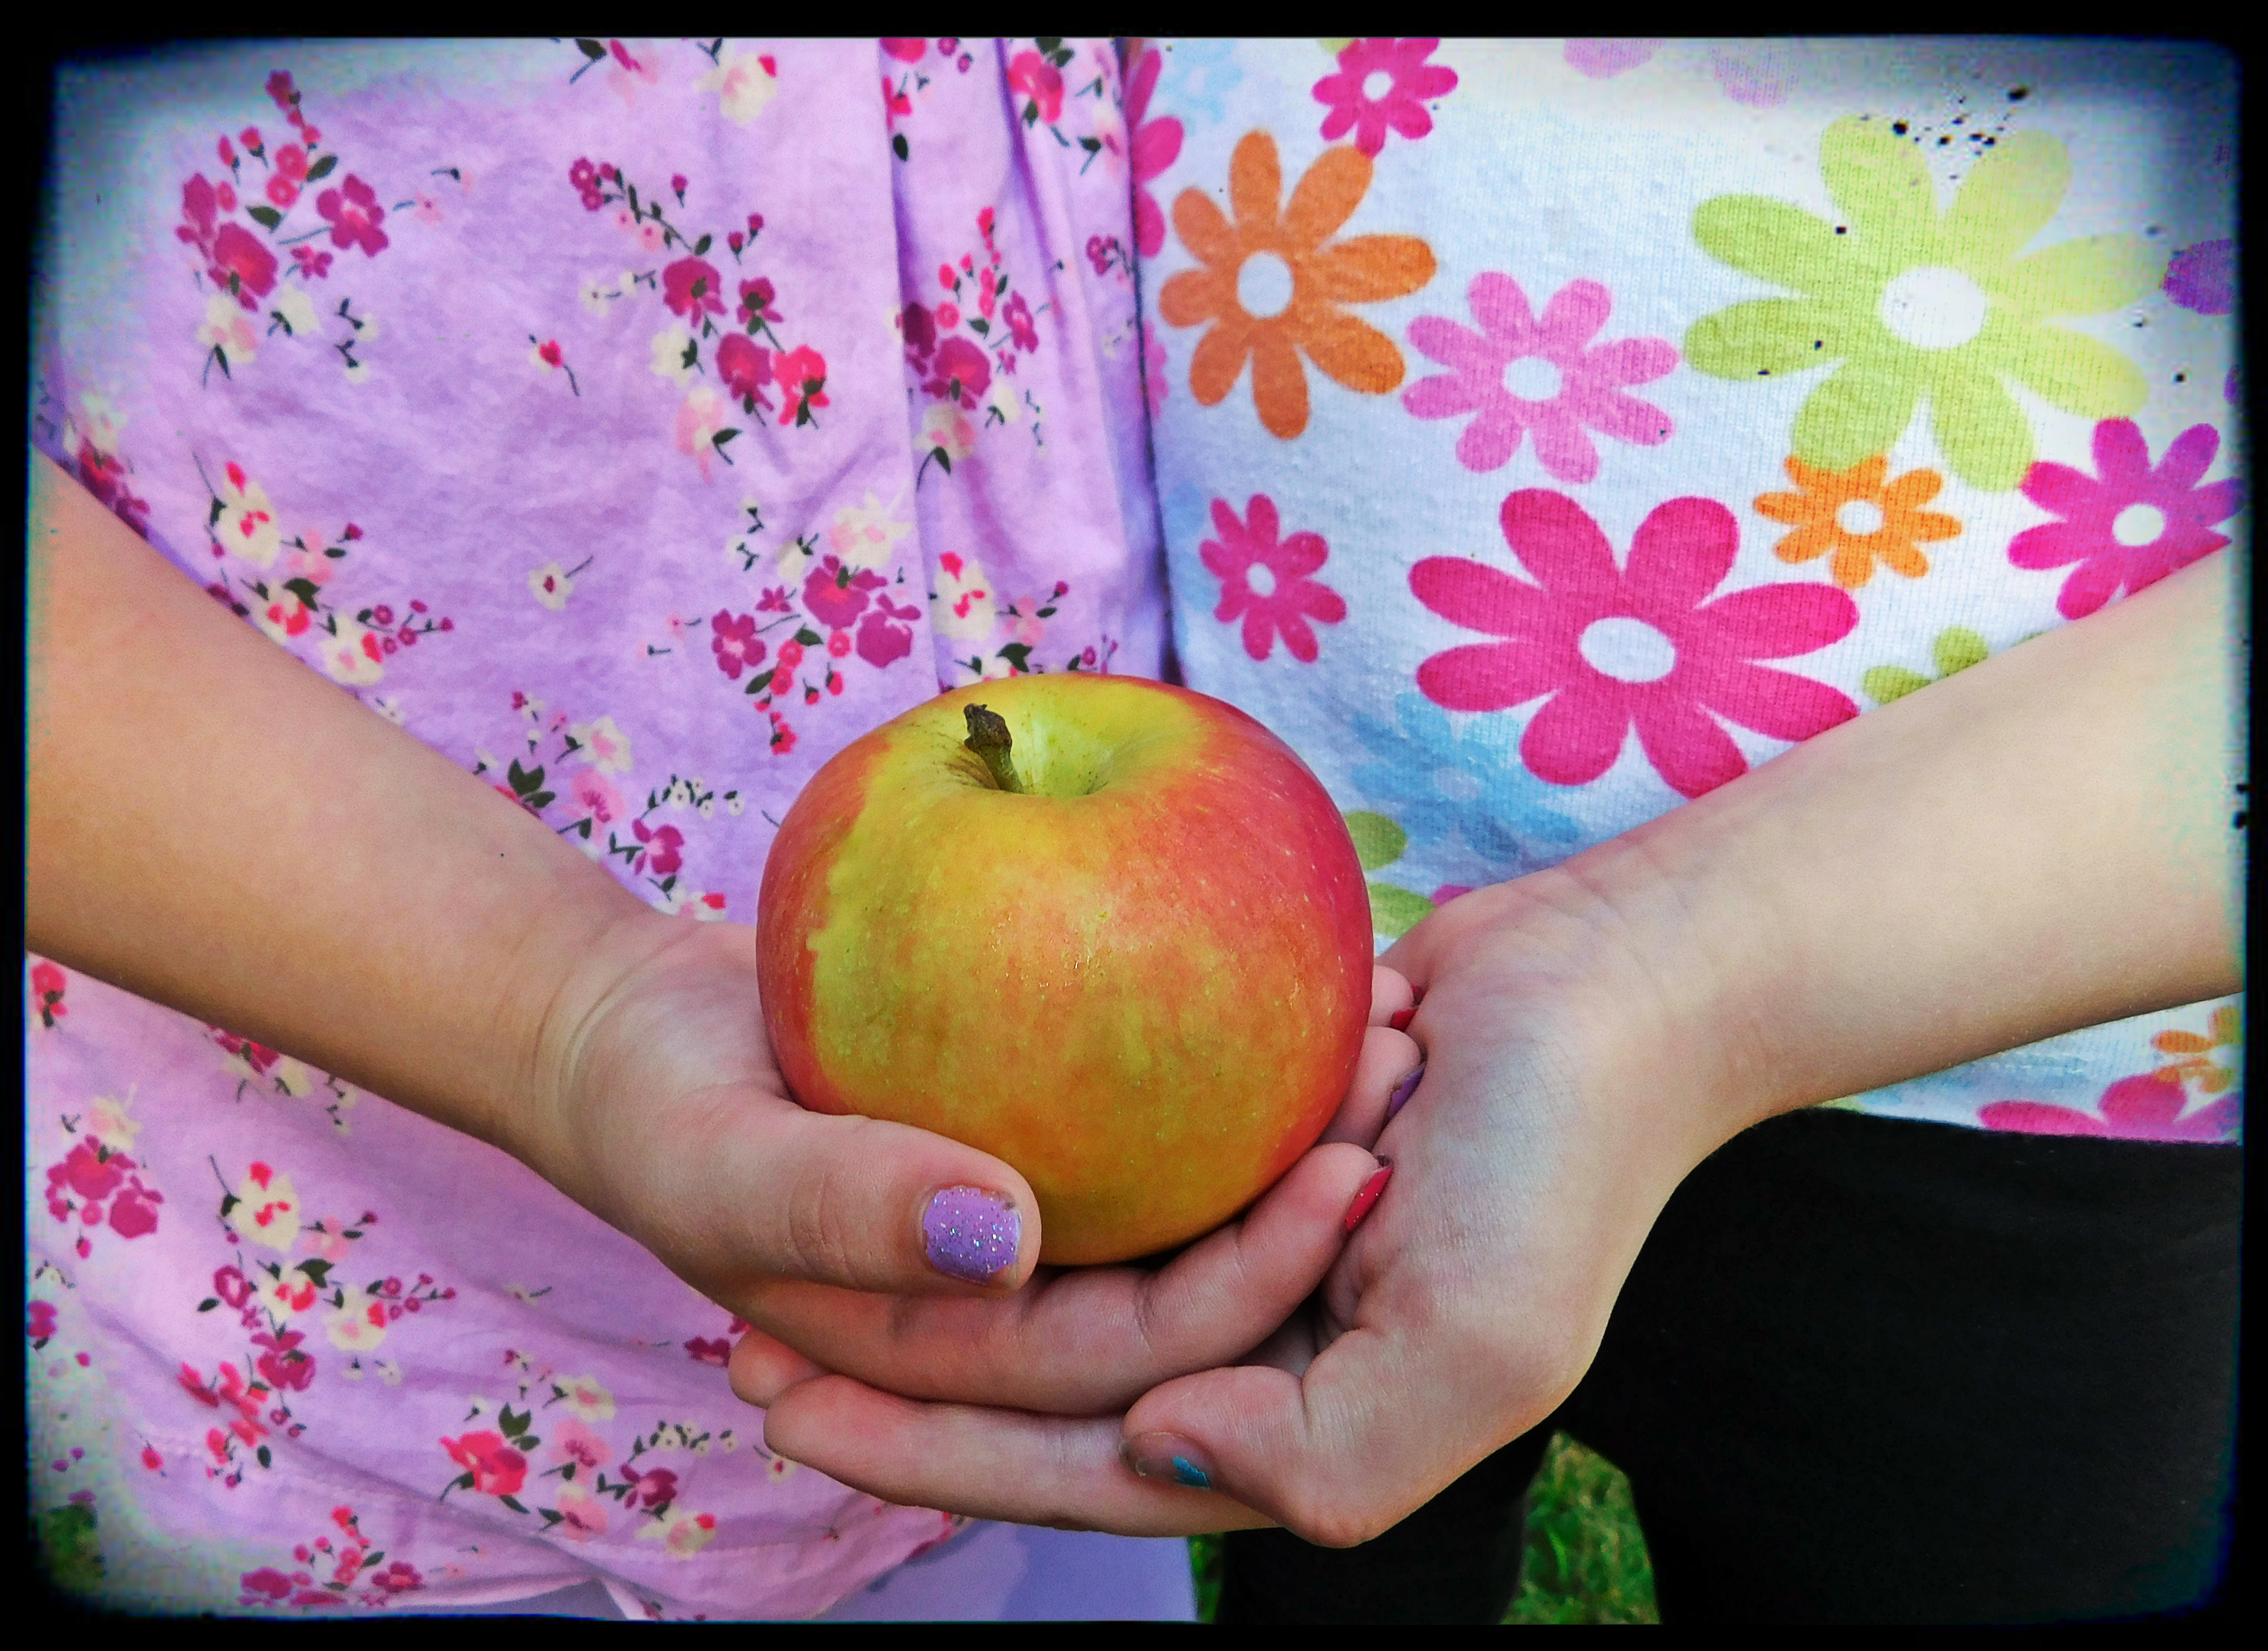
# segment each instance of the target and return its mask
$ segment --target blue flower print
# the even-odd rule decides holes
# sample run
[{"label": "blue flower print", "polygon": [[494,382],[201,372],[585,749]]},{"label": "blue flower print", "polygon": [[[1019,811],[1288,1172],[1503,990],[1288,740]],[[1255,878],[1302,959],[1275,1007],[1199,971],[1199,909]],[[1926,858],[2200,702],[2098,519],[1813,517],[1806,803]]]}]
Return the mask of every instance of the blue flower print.
[{"label": "blue flower print", "polygon": [[1233,62],[1235,47],[1233,40],[1209,39],[1163,42],[1165,62],[1156,106],[1186,118],[1199,114],[1209,122],[1218,123],[1224,116],[1223,97],[1241,82],[1243,71]]},{"label": "blue flower print", "polygon": [[[1409,836],[1409,857],[1443,872],[1468,872],[1476,882],[1501,881],[1554,864],[1580,847],[1585,834],[1580,825],[1552,806],[1553,790],[1527,770],[1516,752],[1516,730],[1501,727],[1501,719],[1473,719],[1461,730],[1440,708],[1414,692],[1404,692],[1395,702],[1393,725],[1358,713],[1353,730],[1374,759],[1356,768],[1351,778],[1365,804],[1393,818]],[[1479,865],[1449,863],[1471,857]]]}]

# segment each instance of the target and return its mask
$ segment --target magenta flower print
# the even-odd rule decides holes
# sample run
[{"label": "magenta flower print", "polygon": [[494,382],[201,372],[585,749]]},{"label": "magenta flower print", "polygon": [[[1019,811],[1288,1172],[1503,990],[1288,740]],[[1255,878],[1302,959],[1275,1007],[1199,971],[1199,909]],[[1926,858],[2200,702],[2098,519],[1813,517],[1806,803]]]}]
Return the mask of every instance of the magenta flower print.
[{"label": "magenta flower print", "polygon": [[1163,55],[1153,47],[1145,48],[1137,59],[1127,83],[1123,118],[1130,138],[1129,151],[1134,201],[1134,225],[1138,250],[1145,256],[1156,256],[1163,248],[1166,225],[1164,213],[1148,186],[1179,157],[1185,134],[1181,121],[1169,115],[1148,120],[1149,107],[1163,66]]},{"label": "magenta flower print", "polygon": [[731,680],[738,681],[743,670],[755,667],[766,653],[766,644],[756,636],[756,623],[751,615],[734,615],[722,608],[712,617],[712,649],[719,669]]},{"label": "magenta flower print", "polygon": [[1452,371],[1421,380],[1403,393],[1403,405],[1416,417],[1432,419],[1474,414],[1457,442],[1456,456],[1467,468],[1482,473],[1505,465],[1531,432],[1538,458],[1550,475],[1564,483],[1587,483],[1597,476],[1600,456],[1586,429],[1634,445],[1658,446],[1672,434],[1672,419],[1660,407],[1623,394],[1624,387],[1662,378],[1678,363],[1677,349],[1665,338],[1633,337],[1593,345],[1611,311],[1611,296],[1606,287],[1590,279],[1572,282],[1551,297],[1539,322],[1517,282],[1504,273],[1484,272],[1473,278],[1468,295],[1478,333],[1445,317],[1424,316],[1413,321],[1408,335],[1418,350]]},{"label": "magenta flower print", "polygon": [[1425,61],[1440,46],[1439,39],[1371,38],[1353,41],[1338,53],[1339,71],[1316,82],[1312,96],[1329,107],[1320,131],[1324,141],[1334,142],[1352,130],[1357,149],[1373,159],[1383,149],[1389,129],[1413,141],[1431,132],[1433,124],[1424,102],[1449,93],[1459,83],[1454,70]]},{"label": "magenta flower print", "polygon": [[1645,755],[1672,789],[1695,798],[1746,771],[1747,761],[1717,717],[1777,740],[1802,741],[1857,714],[1845,696],[1813,679],[1754,663],[1815,652],[1851,632],[1859,615],[1852,597],[1830,585],[1783,582],[1706,600],[1733,569],[1739,529],[1731,512],[1712,499],[1684,497],[1659,505],[1638,527],[1622,568],[1600,528],[1573,499],[1543,489],[1513,493],[1500,512],[1506,541],[1535,585],[1467,557],[1428,557],[1411,569],[1410,587],[1427,609],[1456,623],[1505,640],[1454,648],[1425,660],[1416,678],[1425,697],[1449,711],[1491,712],[1548,696],[1522,733],[1519,750],[1527,767],[1550,784],[1578,786],[1596,779],[1614,763],[1633,724]]},{"label": "magenta flower print", "polygon": [[702,325],[707,316],[725,313],[719,275],[714,266],[697,257],[686,257],[671,263],[663,269],[663,296],[668,309],[696,326]]},{"label": "magenta flower print", "polygon": [[2235,478],[2196,485],[2218,453],[2219,434],[2212,425],[2196,424],[2176,437],[2154,470],[2145,438],[2132,420],[2112,418],[2096,424],[2092,443],[2097,477],[2049,461],[2035,462],[2021,484],[2024,497],[2062,519],[2019,533],[2008,546],[2009,560],[2019,568],[2043,570],[2079,564],[2062,586],[2057,608],[2066,619],[2084,618],[2122,593],[2137,592],[2230,542],[2210,527],[2232,516],[2242,504],[2242,483]]},{"label": "magenta flower print", "polygon": [[770,353],[742,333],[728,333],[719,343],[716,356],[718,371],[730,395],[743,402],[744,409],[752,412],[759,406],[769,411],[772,405],[766,392],[772,380],[772,362]]},{"label": "magenta flower print", "polygon": [[930,367],[931,376],[923,386],[930,395],[957,402],[966,409],[974,410],[991,382],[991,369],[983,350],[967,340],[957,336],[946,339],[939,348]]},{"label": "magenta flower print", "polygon": [[390,244],[388,238],[379,227],[387,215],[369,185],[350,173],[340,188],[325,189],[317,198],[317,212],[332,225],[331,235],[334,246],[344,248],[360,245],[366,256],[374,256]]},{"label": "magenta flower print", "polygon": [[221,225],[213,241],[212,260],[216,278],[235,293],[245,306],[251,309],[253,298],[266,296],[274,287],[277,262],[272,254],[247,231],[232,222]]},{"label": "magenta flower print", "polygon": [[2028,1100],[1998,1100],[1979,1109],[1978,1118],[1985,1129],[2041,1135],[2090,1135],[2114,1139],[2215,1143],[2228,1139],[2241,1120],[2241,1098],[2229,1095],[2190,1112],[2186,1090],[2170,1068],[2121,1079],[2104,1090],[2095,1113]]},{"label": "magenta flower print", "polygon": [[856,571],[844,565],[838,555],[830,554],[806,578],[802,595],[806,610],[821,624],[836,630],[847,628],[868,608],[872,593],[882,588],[886,581],[880,574],[871,570]]},{"label": "magenta flower print", "polygon": [[1255,661],[1270,658],[1278,634],[1293,658],[1310,664],[1318,657],[1318,642],[1309,621],[1332,625],[1346,618],[1347,606],[1336,592],[1310,577],[1329,557],[1326,541],[1313,532],[1299,532],[1280,540],[1278,508],[1266,495],[1250,498],[1245,520],[1241,522],[1226,501],[1216,499],[1211,508],[1218,539],[1203,542],[1199,551],[1205,566],[1222,580],[1222,594],[1214,616],[1226,623],[1241,619],[1243,647]]}]

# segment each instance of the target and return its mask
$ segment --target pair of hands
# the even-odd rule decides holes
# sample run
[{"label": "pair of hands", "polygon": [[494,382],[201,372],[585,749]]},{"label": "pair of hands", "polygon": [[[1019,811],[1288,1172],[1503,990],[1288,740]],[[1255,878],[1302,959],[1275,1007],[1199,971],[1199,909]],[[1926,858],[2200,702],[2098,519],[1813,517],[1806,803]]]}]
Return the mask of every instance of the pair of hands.
[{"label": "pair of hands", "polygon": [[[1402,940],[1377,970],[1370,1028],[1346,1101],[1321,1142],[1245,1215],[1156,1268],[1039,1269],[1037,1207],[1023,1179],[999,1160],[905,1125],[806,1113],[786,1096],[758,1015],[752,930],[640,920],[592,961],[580,1008],[560,1015],[539,1081],[549,1110],[534,1167],[753,1326],[730,1364],[735,1393],[764,1409],[770,1448],[889,1501],[1020,1522],[1163,1536],[1279,1523],[1324,1544],[1355,1544],[1397,1522],[1490,1452],[1547,1416],[1587,1367],[1622,1279],[1668,1193],[1716,1142],[1648,1118],[1677,1084],[1666,1001],[1616,954],[1590,898],[1572,881],[1547,873],[1466,896]],[[953,1184],[991,1188],[1013,1198],[1025,1216],[1019,1257],[988,1286],[954,1282],[927,1262],[919,1218],[932,1191]],[[1384,1193],[1349,1236],[1346,1218],[1381,1161],[1394,1167]],[[1389,1095],[1423,1063],[1423,1080],[1389,1122]]]}]

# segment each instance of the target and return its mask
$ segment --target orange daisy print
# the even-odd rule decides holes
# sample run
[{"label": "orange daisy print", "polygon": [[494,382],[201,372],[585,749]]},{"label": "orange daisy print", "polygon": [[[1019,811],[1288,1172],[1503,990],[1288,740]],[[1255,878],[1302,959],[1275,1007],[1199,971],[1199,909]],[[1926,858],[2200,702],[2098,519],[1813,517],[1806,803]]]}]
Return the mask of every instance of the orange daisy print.
[{"label": "orange daisy print", "polygon": [[1774,547],[1780,560],[1797,564],[1832,552],[1831,573],[1839,586],[1854,590],[1867,584],[1878,564],[1908,578],[1920,578],[1930,565],[1919,545],[1957,536],[1962,526],[1956,518],[1922,508],[1940,491],[1942,478],[1933,470],[1918,469],[1888,481],[1888,456],[1876,454],[1840,473],[1815,468],[1791,455],[1785,468],[1800,491],[1765,493],[1753,502],[1759,514],[1796,528]]},{"label": "orange daisy print", "polygon": [[1295,438],[1306,429],[1310,405],[1301,353],[1327,377],[1356,392],[1382,395],[1401,385],[1405,364],[1391,338],[1340,306],[1406,296],[1430,282],[1437,263],[1426,242],[1410,235],[1372,235],[1330,240],[1359,206],[1373,177],[1372,161],[1351,145],[1326,150],[1301,178],[1279,211],[1282,181],[1277,146],[1269,134],[1255,131],[1242,138],[1233,155],[1229,188],[1233,223],[1201,189],[1185,189],[1174,203],[1173,218],[1179,238],[1204,267],[1173,275],[1159,293],[1161,316],[1178,328],[1213,323],[1195,348],[1189,387],[1199,404],[1215,406],[1227,396],[1251,360],[1255,403],[1263,426],[1280,439]]}]

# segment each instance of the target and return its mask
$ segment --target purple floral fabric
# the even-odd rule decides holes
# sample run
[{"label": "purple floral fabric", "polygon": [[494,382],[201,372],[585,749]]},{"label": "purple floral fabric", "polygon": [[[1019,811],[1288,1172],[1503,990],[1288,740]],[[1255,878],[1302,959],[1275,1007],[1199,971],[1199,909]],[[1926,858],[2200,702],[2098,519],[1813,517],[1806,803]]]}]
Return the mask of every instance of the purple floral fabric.
[{"label": "purple floral fabric", "polygon": [[[40,284],[33,438],[225,606],[368,705],[514,798],[665,912],[748,921],[774,822],[834,749],[946,684],[1025,671],[1159,671],[1164,622],[1136,334],[1130,173],[1115,51],[1082,41],[608,41],[242,50],[64,77],[55,226]],[[33,959],[26,1109],[36,1498],[52,1563],[123,1605],[301,1613],[507,1600],[597,1577],[644,1615],[811,1615],[953,1530],[942,1514],[887,1506],[770,1455],[723,1373],[735,1322],[511,1160],[271,1050]]]}]

